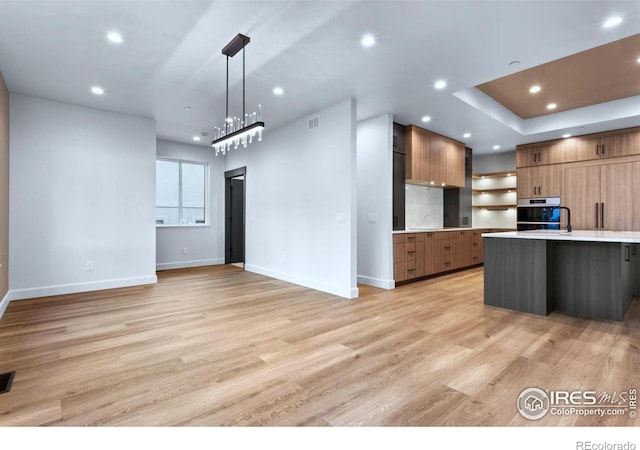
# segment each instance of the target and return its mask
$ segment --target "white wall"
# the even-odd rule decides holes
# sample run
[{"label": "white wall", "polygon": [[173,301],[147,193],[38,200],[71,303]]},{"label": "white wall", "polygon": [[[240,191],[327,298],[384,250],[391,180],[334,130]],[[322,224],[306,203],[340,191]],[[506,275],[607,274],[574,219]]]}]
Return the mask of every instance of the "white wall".
[{"label": "white wall", "polygon": [[393,118],[389,113],[357,123],[357,271],[359,283],[390,289],[394,287],[393,268],[392,217],[393,213],[392,198],[393,159],[392,152],[393,128]]},{"label": "white wall", "polygon": [[431,229],[444,228],[444,191],[442,189],[410,184],[405,184],[405,228],[426,228]]},{"label": "white wall", "polygon": [[9,267],[9,156],[9,93],[2,74],[0,71],[0,318],[9,303],[8,297],[9,281],[8,273]]},{"label": "white wall", "polygon": [[[150,283],[155,283],[155,222],[154,218],[156,142],[154,120],[112,113],[12,93],[10,108],[10,294],[12,299],[26,298]],[[87,271],[87,261],[93,261],[93,271]]]},{"label": "white wall", "polygon": [[[190,145],[169,141],[157,140],[157,155],[168,158],[209,163],[209,225],[205,226],[179,227],[157,227],[156,232],[156,266],[158,270],[218,264],[224,264],[224,169],[225,165],[223,156],[216,157],[213,151],[209,147]],[[189,253],[184,254],[185,247]]]},{"label": "white wall", "polygon": [[319,128],[308,130],[308,117],[292,122],[277,129],[269,129],[268,113],[265,118],[266,126],[262,142],[232,151],[225,157],[226,171],[246,166],[246,243],[245,266],[247,270],[349,298],[357,297],[356,268],[356,137],[355,101],[348,99],[319,112]]}]

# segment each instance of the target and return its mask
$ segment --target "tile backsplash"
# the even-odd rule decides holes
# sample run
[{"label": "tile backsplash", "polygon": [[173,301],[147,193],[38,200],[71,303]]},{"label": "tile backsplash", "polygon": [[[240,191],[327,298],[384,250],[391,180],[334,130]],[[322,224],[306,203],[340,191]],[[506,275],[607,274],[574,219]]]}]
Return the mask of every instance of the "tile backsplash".
[{"label": "tile backsplash", "polygon": [[405,225],[406,229],[413,228],[442,228],[444,223],[444,195],[442,189],[435,188],[410,184],[406,184],[405,201],[406,206],[405,215]]}]

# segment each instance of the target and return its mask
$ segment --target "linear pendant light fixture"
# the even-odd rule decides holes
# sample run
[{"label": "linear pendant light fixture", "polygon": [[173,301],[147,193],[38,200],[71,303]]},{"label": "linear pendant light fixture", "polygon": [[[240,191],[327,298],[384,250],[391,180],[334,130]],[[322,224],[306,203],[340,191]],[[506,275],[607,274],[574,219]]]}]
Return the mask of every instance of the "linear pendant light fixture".
[{"label": "linear pendant light fixture", "polygon": [[[224,155],[233,148],[237,149],[241,143],[245,148],[253,141],[257,134],[257,140],[261,142],[262,134],[262,130],[266,127],[262,120],[261,105],[258,105],[258,111],[251,114],[245,113],[245,47],[250,42],[250,38],[242,34],[237,34],[222,50],[222,54],[226,56],[227,63],[226,84],[226,107],[225,122],[222,127],[215,127],[214,132],[214,139],[211,144],[217,156],[220,152]],[[242,88],[243,94],[242,117],[229,117],[229,59],[237,54],[242,49],[243,63]]]}]

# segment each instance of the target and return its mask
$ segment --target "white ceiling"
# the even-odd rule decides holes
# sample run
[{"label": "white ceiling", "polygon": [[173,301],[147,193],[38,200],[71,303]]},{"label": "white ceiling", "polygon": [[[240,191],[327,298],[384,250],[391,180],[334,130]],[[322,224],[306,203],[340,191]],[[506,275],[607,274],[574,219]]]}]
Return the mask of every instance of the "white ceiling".
[{"label": "white ceiling", "polygon": [[[516,124],[494,104],[482,107],[483,99],[466,102],[459,98],[473,98],[476,85],[565,56],[635,34],[640,33],[640,1],[333,1],[147,0],[0,0],[0,68],[11,91],[65,102],[155,118],[159,137],[193,144],[191,137],[222,123],[225,106],[225,60],[220,50],[240,31],[253,39],[247,48],[247,109],[251,111],[262,102],[267,131],[348,97],[357,98],[359,120],[390,111],[399,123],[421,125],[420,118],[427,113],[433,120],[424,127],[465,142],[477,153],[490,153],[497,143],[502,151],[515,148],[516,144],[560,137],[565,132],[579,134],[640,125],[640,96],[627,99],[625,104],[601,104],[597,110],[568,112],[548,115],[545,123]],[[230,60],[231,114],[240,114],[241,55]],[[118,47],[105,40],[106,32],[116,29],[122,33],[126,42]],[[600,24],[612,14],[622,15],[624,22],[614,29],[603,29]],[[366,31],[375,34],[378,44],[365,50],[359,40]],[[101,85],[107,93],[100,98],[88,92],[91,85]],[[447,89],[435,91],[432,84],[440,78],[448,80]],[[278,84],[286,90],[282,97],[273,96],[271,89]],[[508,65],[513,60],[521,61],[517,68]],[[473,135],[468,140],[461,137],[466,131]],[[206,149],[208,138],[199,143]]]}]

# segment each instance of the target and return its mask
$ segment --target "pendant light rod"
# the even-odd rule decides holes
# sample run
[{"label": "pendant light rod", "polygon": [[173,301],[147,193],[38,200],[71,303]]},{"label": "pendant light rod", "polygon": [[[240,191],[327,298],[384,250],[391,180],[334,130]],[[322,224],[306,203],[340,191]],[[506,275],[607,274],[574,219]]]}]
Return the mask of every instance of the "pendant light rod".
[{"label": "pendant light rod", "polygon": [[226,109],[224,121],[225,125],[225,133],[228,133],[228,129],[229,107],[229,57],[227,54],[226,61]]},{"label": "pendant light rod", "polygon": [[246,124],[245,105],[246,105],[245,98],[245,49],[244,45],[242,50],[243,62],[243,79],[242,77],[243,83],[243,107],[242,118],[243,124]]}]

